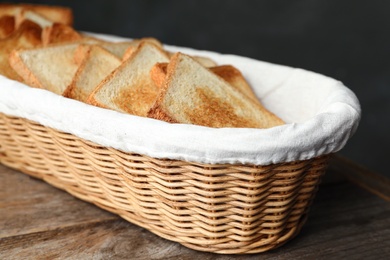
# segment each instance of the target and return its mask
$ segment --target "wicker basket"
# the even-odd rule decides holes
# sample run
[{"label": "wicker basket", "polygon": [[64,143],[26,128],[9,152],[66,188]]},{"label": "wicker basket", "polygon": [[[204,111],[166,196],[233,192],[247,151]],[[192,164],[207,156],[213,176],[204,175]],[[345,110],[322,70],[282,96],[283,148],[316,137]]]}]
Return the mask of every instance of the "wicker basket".
[{"label": "wicker basket", "polygon": [[[330,154],[339,151],[356,130],[360,119],[360,105],[354,94],[339,81],[311,72],[241,57],[172,46],[164,46],[169,51],[209,57],[219,64],[232,64],[242,71],[263,104],[287,122],[284,126],[267,129],[216,129],[180,124],[169,124],[165,122],[123,114],[64,98],[44,90],[30,88],[20,83],[0,76],[0,162],[11,167],[43,180],[75,196],[116,214],[160,236],[197,250],[228,254],[238,254],[262,252],[280,246],[298,233],[306,219],[308,210],[322,175],[325,171]],[[120,41],[125,39],[112,36],[94,35],[108,41]]]},{"label": "wicker basket", "polygon": [[0,162],[30,175],[41,179],[81,199],[92,203],[148,230],[164,238],[181,243],[187,247],[198,250],[226,254],[238,254],[263,252],[280,246],[297,234],[305,221],[309,207],[314,196],[321,176],[326,168],[329,156],[323,156],[309,160],[263,166],[244,165],[191,163],[186,161],[157,159],[139,154],[126,153],[99,145],[19,117],[13,117],[0,113]]}]

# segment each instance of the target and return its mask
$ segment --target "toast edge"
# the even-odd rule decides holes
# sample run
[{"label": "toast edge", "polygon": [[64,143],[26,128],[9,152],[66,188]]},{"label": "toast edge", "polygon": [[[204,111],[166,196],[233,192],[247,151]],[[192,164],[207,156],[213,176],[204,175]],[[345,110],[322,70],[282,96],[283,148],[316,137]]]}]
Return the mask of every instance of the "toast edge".
[{"label": "toast edge", "polygon": [[62,95],[65,97],[69,98],[76,99],[76,96],[74,95],[74,91],[76,87],[76,83],[78,80],[86,64],[88,57],[90,56],[91,50],[90,46],[85,47],[82,51],[78,51],[82,45],[80,45],[75,52],[76,54],[74,59],[76,60],[76,55],[79,62],[79,66],[71,82],[67,88],[65,90]]},{"label": "toast edge", "polygon": [[[161,89],[159,94],[156,99],[156,100],[151,109],[147,112],[147,117],[156,119],[171,123],[180,123],[176,120],[164,110],[162,106],[162,102],[169,86],[171,81],[171,77],[174,72],[175,72],[178,62],[178,57],[180,53],[175,53],[177,54],[172,55],[170,61],[167,65],[165,78],[164,79],[163,84],[160,85]],[[158,70],[162,69],[160,65]],[[166,65],[161,65],[164,66]]]},{"label": "toast edge", "polygon": [[32,87],[43,89],[45,89],[44,88],[42,84],[34,74],[25,64],[21,58],[20,55],[19,50],[14,50],[10,53],[9,57],[9,61],[10,65],[14,70],[24,81],[24,82]]},{"label": "toast edge", "polygon": [[156,63],[152,68],[150,71],[150,76],[152,80],[157,87],[161,89],[164,83],[166,76],[167,71],[167,67],[168,63]]}]

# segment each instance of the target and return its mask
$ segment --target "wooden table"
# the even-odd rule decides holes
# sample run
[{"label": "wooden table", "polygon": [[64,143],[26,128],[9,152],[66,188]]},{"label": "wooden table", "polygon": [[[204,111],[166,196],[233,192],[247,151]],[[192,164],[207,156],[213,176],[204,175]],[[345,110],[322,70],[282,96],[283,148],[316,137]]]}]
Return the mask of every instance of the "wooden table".
[{"label": "wooden table", "polygon": [[[390,192],[390,184],[384,179],[377,182],[378,188],[374,185],[365,186],[377,194],[372,193],[347,180],[352,179],[359,183],[368,171],[346,160],[337,157],[332,162],[311,209],[308,221],[298,236],[283,246],[275,250],[260,254],[235,256],[198,252],[161,238],[144,229],[129,223],[114,215],[76,198],[41,181],[4,166],[0,164],[0,259],[203,259],[315,259],[390,259],[390,202],[386,192]],[[372,175],[371,180],[379,176]]]}]

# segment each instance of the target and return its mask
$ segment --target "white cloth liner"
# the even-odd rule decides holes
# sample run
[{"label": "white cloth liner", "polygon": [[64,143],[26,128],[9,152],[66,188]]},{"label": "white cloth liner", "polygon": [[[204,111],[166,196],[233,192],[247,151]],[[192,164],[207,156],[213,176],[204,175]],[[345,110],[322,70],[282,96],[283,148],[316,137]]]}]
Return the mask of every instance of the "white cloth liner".
[{"label": "white cloth liner", "polygon": [[[13,116],[22,117],[93,142],[127,152],[143,154],[157,158],[176,159],[204,163],[246,163],[262,165],[308,159],[341,150],[357,128],[361,114],[360,106],[355,94],[340,82],[328,77],[308,71],[232,55],[224,55],[218,53],[171,46],[164,46],[168,50],[210,57],[219,64],[231,64],[240,69],[261,101],[266,107],[284,120],[288,124],[267,129],[223,128],[218,129],[186,124],[172,124],[152,119],[125,114],[92,106],[54,94],[46,90],[31,88],[23,84],[0,76],[0,112]],[[104,35],[98,35],[105,39],[114,41],[129,40],[124,38]]]}]

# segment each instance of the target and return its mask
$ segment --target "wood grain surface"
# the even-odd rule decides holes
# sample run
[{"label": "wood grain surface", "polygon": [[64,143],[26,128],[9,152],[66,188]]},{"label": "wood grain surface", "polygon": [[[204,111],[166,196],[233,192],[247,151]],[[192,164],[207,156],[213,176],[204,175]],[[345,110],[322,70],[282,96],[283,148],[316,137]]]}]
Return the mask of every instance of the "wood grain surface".
[{"label": "wood grain surface", "polygon": [[74,198],[70,195],[43,182],[11,169],[0,165],[0,259],[200,259],[204,260],[213,259],[361,259],[390,259],[390,203],[344,179],[341,174],[331,167],[327,173],[311,209],[308,221],[298,236],[280,248],[266,253],[251,255],[219,255],[195,251],[178,244],[159,237],[144,229],[140,228],[94,206]]}]

